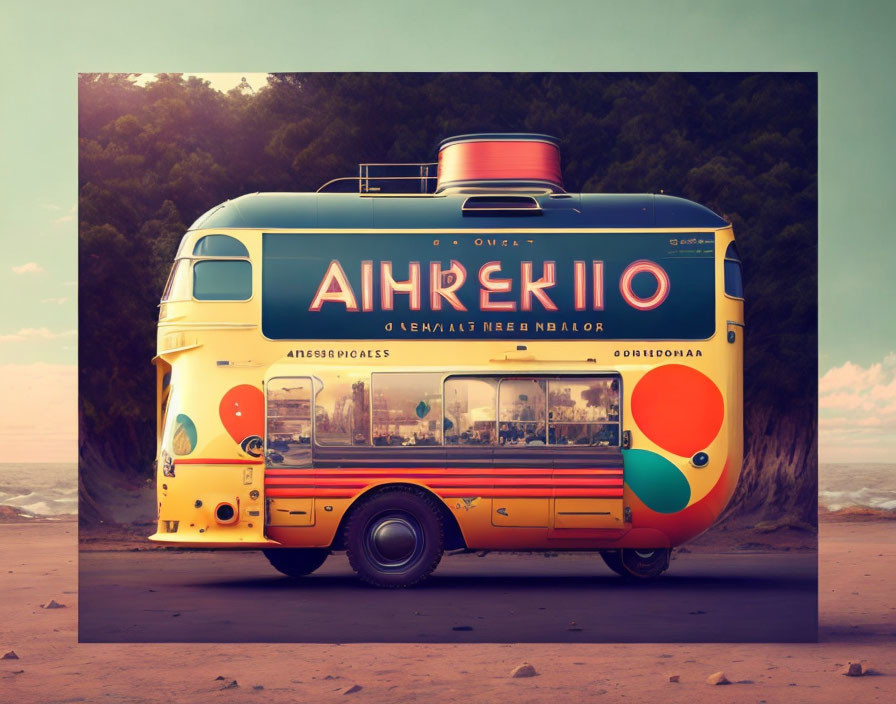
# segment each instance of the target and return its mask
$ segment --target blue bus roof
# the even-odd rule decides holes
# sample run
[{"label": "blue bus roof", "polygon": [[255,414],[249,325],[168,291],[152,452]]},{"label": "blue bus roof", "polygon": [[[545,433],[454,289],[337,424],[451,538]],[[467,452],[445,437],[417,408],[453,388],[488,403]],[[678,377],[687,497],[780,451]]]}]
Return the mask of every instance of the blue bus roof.
[{"label": "blue bus roof", "polygon": [[459,193],[436,197],[363,196],[356,193],[254,193],[230,200],[211,209],[195,221],[190,229],[244,228],[255,229],[410,229],[559,228],[568,229],[591,228],[721,228],[729,225],[725,220],[704,206],[678,197],[650,194],[548,194],[534,196],[541,208],[540,214],[491,213],[487,216],[464,214],[461,206],[472,193]]}]

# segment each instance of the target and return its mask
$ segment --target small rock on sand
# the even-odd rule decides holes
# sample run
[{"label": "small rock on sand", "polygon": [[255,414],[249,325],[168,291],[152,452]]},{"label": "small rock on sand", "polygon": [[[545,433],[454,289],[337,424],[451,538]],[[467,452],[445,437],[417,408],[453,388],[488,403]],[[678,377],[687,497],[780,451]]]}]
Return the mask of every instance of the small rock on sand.
[{"label": "small rock on sand", "polygon": [[862,662],[850,662],[841,674],[852,677],[857,677],[865,675],[868,671],[863,668]]},{"label": "small rock on sand", "polygon": [[706,683],[712,685],[727,685],[731,683],[726,677],[723,671],[719,671],[711,675],[706,679]]},{"label": "small rock on sand", "polygon": [[537,674],[535,668],[531,664],[523,663],[512,670],[511,677],[515,678],[532,677]]},{"label": "small rock on sand", "polygon": [[355,684],[343,690],[341,694],[346,695],[353,694],[362,690],[362,686]]},{"label": "small rock on sand", "polygon": [[47,609],[52,609],[65,608],[67,605],[59,603],[52,599],[46,604],[42,605],[42,608]]},{"label": "small rock on sand", "polygon": [[14,651],[10,651],[6,653],[0,659],[4,660],[8,660],[19,659],[19,657]]},{"label": "small rock on sand", "polygon": [[239,688],[238,682],[235,680],[233,680],[222,686],[222,689],[226,689]]},{"label": "small rock on sand", "polygon": [[680,682],[680,675],[670,675],[669,678],[669,682],[677,683]]}]

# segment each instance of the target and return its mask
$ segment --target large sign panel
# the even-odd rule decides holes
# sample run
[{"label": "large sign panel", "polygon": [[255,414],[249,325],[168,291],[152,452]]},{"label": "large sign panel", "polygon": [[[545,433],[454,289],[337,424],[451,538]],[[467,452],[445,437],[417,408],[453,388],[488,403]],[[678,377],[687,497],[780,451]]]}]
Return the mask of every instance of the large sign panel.
[{"label": "large sign panel", "polygon": [[714,242],[712,233],[635,233],[441,234],[384,232],[375,234],[263,234],[262,324],[264,336],[273,339],[555,339],[658,340],[706,339],[714,333]]}]

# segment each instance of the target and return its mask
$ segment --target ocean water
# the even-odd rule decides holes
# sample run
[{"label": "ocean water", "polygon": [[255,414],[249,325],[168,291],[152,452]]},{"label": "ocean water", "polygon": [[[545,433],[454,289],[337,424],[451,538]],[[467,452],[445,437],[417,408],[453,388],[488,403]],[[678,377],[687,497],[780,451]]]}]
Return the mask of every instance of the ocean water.
[{"label": "ocean water", "polygon": [[[0,463],[0,504],[13,506],[33,515],[53,516],[77,513],[77,464]],[[819,466],[819,504],[831,510],[854,506],[896,511],[896,464],[855,463],[849,464],[824,463]]]},{"label": "ocean water", "polygon": [[852,506],[858,506],[876,509],[896,511],[896,464],[864,463],[824,463],[819,465],[819,504],[833,511]]},{"label": "ocean water", "polygon": [[72,463],[0,463],[0,505],[7,505],[16,507],[31,515],[48,516],[56,516],[66,514],[76,514],[78,501],[77,465]]}]

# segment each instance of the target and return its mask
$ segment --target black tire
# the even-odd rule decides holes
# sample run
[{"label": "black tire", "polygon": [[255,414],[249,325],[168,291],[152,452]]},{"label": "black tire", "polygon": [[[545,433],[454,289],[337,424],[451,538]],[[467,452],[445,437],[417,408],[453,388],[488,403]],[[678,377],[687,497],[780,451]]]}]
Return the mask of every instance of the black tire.
[{"label": "black tire", "polygon": [[625,548],[620,550],[621,556],[621,564],[626,573],[626,578],[636,581],[644,581],[654,579],[659,576],[668,568],[671,552],[669,548],[657,548],[653,549],[641,548]]},{"label": "black tire", "polygon": [[409,587],[423,581],[438,565],[443,554],[444,532],[440,511],[433,498],[425,494],[407,490],[391,490],[375,495],[353,509],[346,526],[345,541],[349,562],[362,580],[374,586],[389,588]]},{"label": "black tire", "polygon": [[625,577],[629,576],[622,564],[621,555],[621,551],[617,549],[618,550],[605,550],[600,552],[602,558],[606,564],[612,571],[621,576]]},{"label": "black tire", "polygon": [[326,560],[330,551],[325,548],[280,548],[276,549],[266,549],[262,551],[273,567],[285,575],[292,577],[302,577],[310,574],[320,567]]}]

